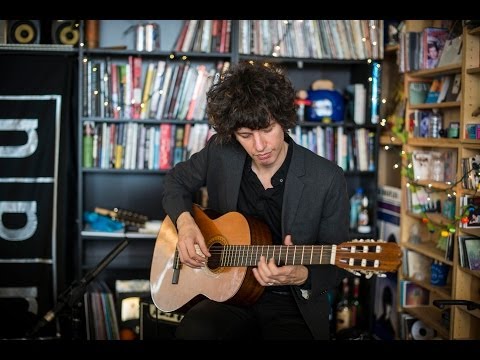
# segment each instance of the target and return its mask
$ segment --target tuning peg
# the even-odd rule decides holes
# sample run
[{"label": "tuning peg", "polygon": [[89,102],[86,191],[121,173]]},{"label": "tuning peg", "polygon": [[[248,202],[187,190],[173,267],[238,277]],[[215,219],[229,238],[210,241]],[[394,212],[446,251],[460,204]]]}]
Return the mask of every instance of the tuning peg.
[{"label": "tuning peg", "polygon": [[345,269],[348,271],[357,276],[361,276],[361,273],[358,271],[356,271],[352,269]]},{"label": "tuning peg", "polygon": [[378,272],[377,277],[384,278],[388,276],[384,273],[379,273]]}]

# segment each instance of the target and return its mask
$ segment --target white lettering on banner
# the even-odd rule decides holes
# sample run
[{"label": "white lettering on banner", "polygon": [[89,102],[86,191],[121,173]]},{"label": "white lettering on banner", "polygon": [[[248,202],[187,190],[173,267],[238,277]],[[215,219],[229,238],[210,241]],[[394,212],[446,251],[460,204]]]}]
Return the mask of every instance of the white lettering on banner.
[{"label": "white lettering on banner", "polygon": [[[37,209],[37,201],[0,201],[0,237],[9,241],[22,241],[30,238],[35,232],[38,226]],[[27,221],[24,227],[17,229],[10,229],[5,226],[4,225],[2,220],[5,213],[23,213],[27,216]]]},{"label": "white lettering on banner", "polygon": [[27,135],[28,139],[26,143],[18,146],[0,146],[0,157],[7,158],[24,158],[33,154],[36,150],[38,146],[38,134],[36,129],[38,128],[38,119],[0,119],[0,131],[24,131]]},{"label": "white lettering on banner", "polygon": [[38,294],[38,289],[35,285],[31,287],[0,287],[0,298],[24,298],[28,303],[28,311],[34,314],[38,314],[38,304],[37,300]]}]

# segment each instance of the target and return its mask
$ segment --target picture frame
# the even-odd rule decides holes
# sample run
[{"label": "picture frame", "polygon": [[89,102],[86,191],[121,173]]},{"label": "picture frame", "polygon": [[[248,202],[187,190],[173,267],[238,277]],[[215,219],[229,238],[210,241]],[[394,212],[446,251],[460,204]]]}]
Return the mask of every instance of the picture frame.
[{"label": "picture frame", "polygon": [[464,240],[465,249],[468,262],[468,268],[471,270],[480,270],[480,238],[468,238]]}]

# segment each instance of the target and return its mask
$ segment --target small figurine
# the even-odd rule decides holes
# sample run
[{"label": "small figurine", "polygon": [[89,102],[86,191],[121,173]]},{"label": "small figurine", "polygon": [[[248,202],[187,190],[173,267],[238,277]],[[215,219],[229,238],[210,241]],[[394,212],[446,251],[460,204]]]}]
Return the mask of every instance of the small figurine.
[{"label": "small figurine", "polygon": [[305,106],[307,106],[311,105],[311,101],[309,100],[308,99],[308,92],[305,90],[298,90],[296,94],[295,104],[298,106],[297,111],[298,122],[303,122],[305,119]]}]

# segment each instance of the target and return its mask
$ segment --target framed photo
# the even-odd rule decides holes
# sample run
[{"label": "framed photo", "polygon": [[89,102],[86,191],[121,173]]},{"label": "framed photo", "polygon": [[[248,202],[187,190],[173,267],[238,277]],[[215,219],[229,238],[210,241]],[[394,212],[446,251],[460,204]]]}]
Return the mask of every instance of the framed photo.
[{"label": "framed photo", "polygon": [[474,270],[480,270],[480,238],[469,238],[471,239],[466,239],[464,240],[465,244],[465,248],[468,261],[468,265],[469,269]]}]

